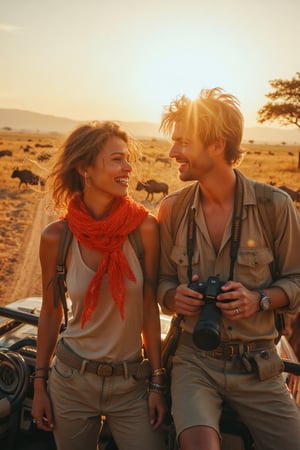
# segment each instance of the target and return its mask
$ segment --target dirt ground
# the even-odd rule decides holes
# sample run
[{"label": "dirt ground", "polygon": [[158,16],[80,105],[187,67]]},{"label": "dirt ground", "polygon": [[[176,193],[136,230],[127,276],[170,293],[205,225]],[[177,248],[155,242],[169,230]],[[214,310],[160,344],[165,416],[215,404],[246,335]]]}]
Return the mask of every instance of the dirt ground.
[{"label": "dirt ground", "polygon": [[26,297],[33,296],[41,296],[41,271],[39,261],[39,242],[42,229],[54,218],[48,215],[45,210],[46,198],[37,199],[35,206],[32,209],[32,217],[24,231],[22,238],[18,240],[15,234],[15,244],[13,247],[10,260],[14,263],[13,271],[8,270],[9,261],[6,261],[6,264],[1,264],[0,271],[0,279],[2,279],[0,304],[4,305],[16,300]]}]

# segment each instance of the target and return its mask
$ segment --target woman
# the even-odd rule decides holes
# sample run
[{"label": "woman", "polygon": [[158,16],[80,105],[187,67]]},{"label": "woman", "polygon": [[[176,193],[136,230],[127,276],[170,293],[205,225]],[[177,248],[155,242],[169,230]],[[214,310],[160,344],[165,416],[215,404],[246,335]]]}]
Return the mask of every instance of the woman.
[{"label": "woman", "polygon": [[[59,242],[64,224],[61,219],[48,225],[42,233],[40,245],[40,258],[42,271],[43,301],[39,322],[36,366],[32,412],[33,420],[39,429],[54,432],[57,450],[93,450],[97,448],[98,433],[101,428],[101,417],[105,416],[119,450],[165,450],[163,433],[159,429],[163,421],[166,409],[163,393],[162,377],[165,371],[161,367],[159,314],[155,296],[159,248],[158,226],[156,220],[143,206],[136,203],[128,196],[128,184],[132,169],[128,159],[135,154],[135,143],[118,125],[112,122],[82,124],[69,135],[60,150],[57,161],[51,174],[54,206],[58,209],[66,209],[65,217],[74,236],[67,257],[67,287],[72,303],[72,317],[66,330],[59,336],[63,313],[62,305],[54,307],[52,279],[55,273]],[[142,267],[127,235],[137,228],[140,233],[144,252]],[[147,366],[142,354],[142,344],[150,363],[151,380],[148,389],[144,373]]]}]

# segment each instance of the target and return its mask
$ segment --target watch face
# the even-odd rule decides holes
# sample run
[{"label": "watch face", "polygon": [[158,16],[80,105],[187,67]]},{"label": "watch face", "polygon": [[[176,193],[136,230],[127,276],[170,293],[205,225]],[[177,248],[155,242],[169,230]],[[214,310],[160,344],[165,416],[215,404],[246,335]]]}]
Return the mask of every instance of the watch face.
[{"label": "watch face", "polygon": [[260,301],[260,309],[264,311],[269,310],[270,308],[270,298],[266,296],[264,297],[262,297]]}]

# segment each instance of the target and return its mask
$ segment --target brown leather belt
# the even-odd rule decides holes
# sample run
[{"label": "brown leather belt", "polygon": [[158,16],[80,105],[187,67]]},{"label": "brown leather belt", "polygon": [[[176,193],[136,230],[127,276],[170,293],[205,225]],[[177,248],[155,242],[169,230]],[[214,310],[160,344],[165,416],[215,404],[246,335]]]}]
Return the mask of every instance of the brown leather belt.
[{"label": "brown leather belt", "polygon": [[89,372],[103,377],[118,376],[122,376],[127,377],[135,375],[138,378],[144,378],[151,375],[151,368],[148,360],[144,360],[142,356],[133,361],[125,361],[114,364],[104,362],[88,360],[81,357],[75,353],[64,343],[63,339],[61,339],[58,344],[56,351],[56,355],[58,359],[68,366],[80,371],[80,373]]},{"label": "brown leather belt", "polygon": [[[269,348],[273,348],[275,345],[273,340],[256,340],[258,341],[244,342],[233,342],[223,343],[218,346],[215,350],[211,351],[207,351],[199,349],[196,347],[199,352],[205,356],[215,357],[213,358],[220,359],[229,360],[236,356],[241,355],[245,353],[250,353],[257,350],[262,350]],[[180,342],[187,345],[191,345],[195,346],[192,339],[192,334],[183,332],[180,338]]]}]

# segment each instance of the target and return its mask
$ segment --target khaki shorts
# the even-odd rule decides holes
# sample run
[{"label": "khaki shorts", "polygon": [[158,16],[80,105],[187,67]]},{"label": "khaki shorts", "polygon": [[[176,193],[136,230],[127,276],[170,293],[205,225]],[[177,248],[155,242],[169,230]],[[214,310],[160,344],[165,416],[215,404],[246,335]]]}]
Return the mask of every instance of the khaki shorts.
[{"label": "khaki shorts", "polygon": [[256,448],[265,450],[300,449],[300,414],[295,402],[289,393],[277,366],[271,364],[269,376],[261,382],[257,371],[247,373],[241,364],[238,356],[231,360],[217,359],[209,356],[205,356],[205,352],[200,351],[193,345],[180,344],[173,359],[172,383],[171,387],[172,397],[172,413],[176,429],[177,437],[187,428],[200,425],[214,428],[220,434],[219,424],[223,401],[236,410],[242,421],[247,424],[256,443]]},{"label": "khaki shorts", "polygon": [[137,380],[132,376],[127,377],[121,376],[102,377],[95,374],[86,372],[82,374],[55,358],[49,379],[49,392],[52,403],[55,423],[54,434],[57,450],[96,450],[98,437],[101,426],[101,416],[105,416],[119,450],[166,450],[165,436],[161,431],[153,432],[150,425],[148,413],[148,397],[145,379]]}]

